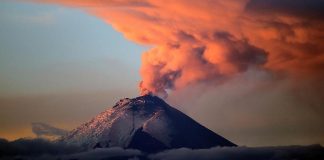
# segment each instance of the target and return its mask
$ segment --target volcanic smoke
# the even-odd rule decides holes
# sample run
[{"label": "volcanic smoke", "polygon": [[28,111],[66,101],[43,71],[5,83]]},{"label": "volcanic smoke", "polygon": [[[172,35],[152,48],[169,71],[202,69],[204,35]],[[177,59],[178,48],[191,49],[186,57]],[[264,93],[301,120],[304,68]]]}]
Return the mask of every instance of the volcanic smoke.
[{"label": "volcanic smoke", "polygon": [[83,9],[112,25],[115,29],[123,33],[125,37],[137,43],[152,46],[149,50],[143,53],[140,73],[143,78],[139,85],[142,94],[154,94],[163,97],[167,95],[167,90],[180,89],[196,83],[206,83],[210,85],[215,85],[227,80],[239,73],[247,71],[250,67],[268,70],[276,75],[292,77],[296,79],[323,79],[324,59],[323,49],[324,33],[323,13],[319,5],[320,1],[312,1],[305,7],[301,0],[294,1],[288,0],[278,5],[279,0],[268,1],[264,0],[240,0],[232,1],[212,0],[207,2],[198,0],[159,1],[152,0],[45,0],[41,2],[56,3]]}]

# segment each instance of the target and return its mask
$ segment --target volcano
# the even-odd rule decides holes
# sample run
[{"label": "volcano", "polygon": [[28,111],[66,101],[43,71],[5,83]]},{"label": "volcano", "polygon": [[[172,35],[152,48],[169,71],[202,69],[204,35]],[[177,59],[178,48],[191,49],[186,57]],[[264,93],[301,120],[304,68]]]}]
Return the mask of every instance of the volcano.
[{"label": "volcano", "polygon": [[216,146],[236,146],[235,144],[201,125],[188,116],[169,105],[157,96],[150,95],[146,95],[131,99],[128,98],[122,99],[111,108],[101,113],[88,122],[85,123],[70,132],[59,140],[66,143],[86,147],[87,149],[96,148],[118,147],[138,149],[144,152],[156,152],[167,149],[184,147],[188,148],[197,149],[208,148]]}]

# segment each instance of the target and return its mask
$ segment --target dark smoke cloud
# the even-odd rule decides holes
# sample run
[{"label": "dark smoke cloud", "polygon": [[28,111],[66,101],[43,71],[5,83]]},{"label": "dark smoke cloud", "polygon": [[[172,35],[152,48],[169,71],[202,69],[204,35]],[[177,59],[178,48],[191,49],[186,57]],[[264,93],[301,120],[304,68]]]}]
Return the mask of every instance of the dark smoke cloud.
[{"label": "dark smoke cloud", "polygon": [[[309,80],[313,80],[313,86],[316,88],[323,88],[323,83],[320,82],[324,79],[323,73],[324,65],[324,46],[323,48],[324,34],[323,30],[324,24],[324,12],[322,8],[324,7],[324,0],[251,0],[245,5],[245,27],[244,32],[251,41],[253,43],[262,48],[266,49],[270,54],[268,61],[265,67],[277,73],[283,74],[287,77],[295,80],[301,82]],[[323,90],[319,94],[323,94]]]},{"label": "dark smoke cloud", "polygon": [[39,122],[35,122],[33,123],[32,124],[32,130],[34,134],[38,137],[47,136],[63,136],[68,133],[68,131],[63,129],[60,129],[44,123]]},{"label": "dark smoke cloud", "polygon": [[256,12],[259,14],[282,14],[301,17],[303,18],[316,19],[322,21],[323,21],[324,13],[323,9],[324,5],[324,0],[251,0],[246,4],[246,9],[250,11]]},{"label": "dark smoke cloud", "polygon": [[237,71],[241,72],[246,71],[247,71],[248,67],[260,65],[260,66],[266,63],[267,61],[267,55],[266,51],[260,48],[254,46],[249,43],[247,39],[238,40],[232,35],[226,32],[216,32],[218,33],[214,33],[214,40],[224,44],[225,45],[229,48],[228,55],[226,55],[226,58],[228,62],[235,65]]}]

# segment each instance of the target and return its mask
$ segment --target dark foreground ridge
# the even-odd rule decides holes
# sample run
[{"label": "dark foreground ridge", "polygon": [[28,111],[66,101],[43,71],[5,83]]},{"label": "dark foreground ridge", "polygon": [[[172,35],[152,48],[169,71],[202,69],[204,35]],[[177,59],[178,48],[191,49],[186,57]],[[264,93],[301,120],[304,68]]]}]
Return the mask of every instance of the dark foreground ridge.
[{"label": "dark foreground ridge", "polygon": [[209,148],[217,146],[236,146],[235,144],[201,125],[188,116],[176,109],[170,106],[160,98],[150,95],[146,95],[131,99],[125,98],[116,103],[116,105],[109,109],[101,113],[90,121],[82,125],[69,133],[60,140],[66,143],[85,147],[89,149],[94,148],[102,148],[117,147],[137,149],[142,151],[151,153],[169,149],[179,148],[186,147],[184,148],[198,149]]}]

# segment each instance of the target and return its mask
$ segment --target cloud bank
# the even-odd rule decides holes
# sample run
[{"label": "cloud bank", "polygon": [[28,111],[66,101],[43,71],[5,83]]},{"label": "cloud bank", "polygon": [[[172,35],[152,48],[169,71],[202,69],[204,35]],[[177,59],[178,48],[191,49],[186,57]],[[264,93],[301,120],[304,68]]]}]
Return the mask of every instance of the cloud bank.
[{"label": "cloud bank", "polygon": [[316,145],[312,146],[296,146],[274,147],[261,147],[257,148],[243,147],[218,147],[209,149],[193,150],[185,148],[177,149],[155,154],[156,155],[149,155],[150,159],[155,160],[175,160],[179,159],[194,160],[198,159],[201,160],[230,160],[228,159],[237,160],[290,160],[297,159],[295,160],[317,159],[321,159],[324,155],[323,148],[319,146]]},{"label": "cloud bank", "polygon": [[2,159],[2,157],[9,157],[24,156],[31,157],[43,155],[61,155],[70,154],[83,151],[83,149],[79,147],[73,146],[69,146],[62,143],[56,143],[43,139],[20,139],[13,141],[8,141],[5,139],[0,138],[0,159]]},{"label": "cloud bank", "polygon": [[55,136],[53,137],[59,136],[63,136],[68,133],[68,131],[63,129],[57,128],[47,124],[39,122],[35,122],[33,123],[32,124],[32,131],[37,137],[50,136]]},{"label": "cloud bank", "polygon": [[153,46],[143,54],[141,71],[142,81],[140,85],[142,94],[151,93],[163,96],[167,95],[167,90],[179,89],[198,83],[206,83],[210,85],[217,85],[252,67],[260,68],[271,72],[279,77],[289,77],[298,81],[309,79],[319,82],[323,80],[324,56],[323,52],[324,32],[323,14],[324,0],[244,0],[230,1],[212,0],[208,1],[190,0],[165,1],[147,0],[105,0],[42,0],[41,3],[56,3],[68,6],[81,8],[102,19],[124,34],[126,38],[138,43]]},{"label": "cloud bank", "polygon": [[264,147],[218,147],[207,149],[201,149],[195,150],[184,148],[169,150],[162,152],[148,155],[138,150],[117,148],[99,148],[86,151],[79,147],[73,146],[69,146],[64,144],[51,142],[41,139],[21,139],[10,142],[4,139],[0,139],[0,159],[47,159],[45,160],[57,159],[67,160],[74,159],[82,160],[117,159],[139,159],[162,160],[169,160],[184,159],[189,160],[193,159],[212,160],[226,160],[230,159],[241,160],[249,160],[253,159],[264,160],[320,160],[324,158],[324,149],[321,145],[301,146]]}]

